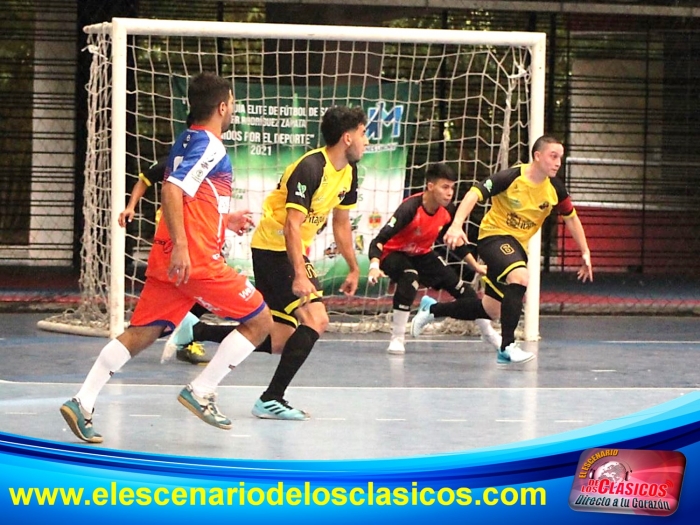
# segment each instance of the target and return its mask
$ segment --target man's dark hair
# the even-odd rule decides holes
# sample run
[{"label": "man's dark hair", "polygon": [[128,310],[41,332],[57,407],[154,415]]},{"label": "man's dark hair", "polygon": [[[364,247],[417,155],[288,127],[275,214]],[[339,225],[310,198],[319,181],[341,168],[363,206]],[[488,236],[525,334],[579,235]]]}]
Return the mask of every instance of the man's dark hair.
[{"label": "man's dark hair", "polygon": [[229,99],[229,94],[231,90],[231,83],[215,74],[206,72],[200,74],[190,81],[188,91],[188,97],[190,108],[190,112],[189,116],[194,123],[201,122],[208,120],[217,109],[222,102],[227,103]]},{"label": "man's dark hair", "polygon": [[364,112],[360,106],[351,108],[343,106],[333,106],[327,110],[322,119],[321,124],[321,132],[327,146],[333,146],[339,142],[343,134],[357,128],[362,124],[366,124],[367,120]]},{"label": "man's dark hair", "polygon": [[425,177],[426,183],[434,183],[440,179],[445,179],[453,182],[457,182],[457,176],[453,169],[448,165],[444,163],[434,163],[427,168]]},{"label": "man's dark hair", "polygon": [[531,153],[533,160],[535,152],[540,151],[544,149],[546,145],[553,144],[562,144],[562,142],[555,137],[550,135],[543,135],[537,139],[533,145]]}]

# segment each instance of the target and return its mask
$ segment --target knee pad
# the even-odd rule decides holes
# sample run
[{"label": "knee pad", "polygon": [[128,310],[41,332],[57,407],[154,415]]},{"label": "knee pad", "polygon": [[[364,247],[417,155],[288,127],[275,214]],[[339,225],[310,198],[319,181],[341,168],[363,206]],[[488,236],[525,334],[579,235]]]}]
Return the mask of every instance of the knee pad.
[{"label": "knee pad", "polygon": [[394,309],[406,311],[410,310],[412,304],[416,296],[419,285],[418,280],[418,274],[416,270],[410,269],[412,270],[406,270],[397,281],[397,285],[393,300],[393,305]]}]

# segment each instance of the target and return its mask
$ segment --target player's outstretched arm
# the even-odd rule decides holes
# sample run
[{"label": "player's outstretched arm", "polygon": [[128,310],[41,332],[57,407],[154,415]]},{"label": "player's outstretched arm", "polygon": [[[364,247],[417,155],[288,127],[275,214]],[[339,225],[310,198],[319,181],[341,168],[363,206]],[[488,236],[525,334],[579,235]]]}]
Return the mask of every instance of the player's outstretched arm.
[{"label": "player's outstretched arm", "polygon": [[471,213],[479,198],[477,191],[469,191],[460,203],[458,207],[451,225],[444,236],[445,243],[450,249],[454,249],[460,245],[468,242],[467,235],[463,229],[463,225]]},{"label": "player's outstretched arm", "polygon": [[590,252],[583,227],[577,215],[572,216],[564,219],[565,224],[581,252],[582,258],[582,264],[577,274],[578,279],[584,282],[593,280],[593,273]]},{"label": "player's outstretched arm", "polygon": [[349,295],[354,295],[357,289],[359,280],[359,267],[356,257],[353,244],[351,223],[349,213],[349,209],[341,208],[336,208],[333,212],[333,229],[334,237],[338,250],[346,261],[349,267],[349,273],[340,288],[340,292]]},{"label": "player's outstretched arm", "polygon": [[254,222],[252,218],[252,213],[247,209],[245,210],[239,210],[229,213],[226,228],[241,236],[255,226]]},{"label": "player's outstretched arm", "polygon": [[125,209],[119,214],[118,222],[121,227],[125,227],[127,222],[132,222],[135,212],[135,208],[139,201],[147,191],[148,187],[142,180],[138,180],[134,186],[130,195],[129,201]]}]

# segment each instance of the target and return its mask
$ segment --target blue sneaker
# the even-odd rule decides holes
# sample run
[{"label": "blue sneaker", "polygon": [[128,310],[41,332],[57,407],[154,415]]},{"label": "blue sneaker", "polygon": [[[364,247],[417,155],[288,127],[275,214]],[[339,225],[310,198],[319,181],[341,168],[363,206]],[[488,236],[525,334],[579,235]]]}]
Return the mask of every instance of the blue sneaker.
[{"label": "blue sneaker", "polygon": [[434,315],[430,312],[430,308],[432,305],[437,303],[437,301],[426,295],[421,299],[418,311],[411,322],[410,330],[412,337],[418,337],[423,331],[428,324],[432,323],[435,319]]},{"label": "blue sneaker", "polygon": [[74,398],[61,405],[60,412],[71,430],[78,438],[89,443],[102,443],[104,438],[93,429],[92,422],[91,413],[86,415],[86,412],[80,404],[79,400]]},{"label": "blue sneaker", "polygon": [[178,401],[189,410],[203,421],[213,426],[226,430],[232,428],[232,424],[231,420],[219,412],[216,402],[216,394],[211,394],[201,397],[196,395],[189,384],[180,393],[178,397]]},{"label": "blue sneaker", "polygon": [[259,398],[256,402],[251,412],[255,416],[262,419],[293,420],[308,420],[311,416],[306,412],[292,407],[284,400],[275,400],[263,401]]},{"label": "blue sneaker", "polygon": [[161,364],[171,359],[173,355],[175,355],[178,349],[181,349],[186,347],[194,341],[193,330],[194,325],[199,322],[199,318],[190,312],[188,312],[182,321],[171,334],[164,346],[161,358]]},{"label": "blue sneaker", "polygon": [[497,350],[497,364],[518,364],[527,362],[535,358],[534,354],[530,352],[524,351],[516,343],[512,343],[503,350]]}]

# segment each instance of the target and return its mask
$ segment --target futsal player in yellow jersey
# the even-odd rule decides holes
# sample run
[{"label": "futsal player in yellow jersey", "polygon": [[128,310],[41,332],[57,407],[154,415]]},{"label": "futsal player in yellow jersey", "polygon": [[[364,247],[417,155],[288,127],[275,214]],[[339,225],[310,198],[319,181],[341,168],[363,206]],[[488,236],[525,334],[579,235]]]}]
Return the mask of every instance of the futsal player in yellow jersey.
[{"label": "futsal player in yellow jersey", "polygon": [[322,300],[322,290],[313,266],[306,256],[312,241],[331,213],[334,238],[339,251],[349,265],[349,274],[340,288],[341,293],[353,295],[358,287],[359,269],[354,250],[349,212],[357,204],[357,162],[361,159],[368,141],[365,135],[366,117],[362,108],[336,107],[328,108],[322,119],[321,130],[326,146],[307,153],[286,169],[276,189],[269,194],[263,203],[263,216],[252,237],[251,246],[256,288],[261,291],[273,314],[274,324],[270,336],[256,351],[281,353],[280,362],[268,388],[256,402],[252,411],[256,417],[270,419],[303,420],[310,416],[304,411],[292,407],[283,399],[286,389],[308,356],[318,338],[325,330],[330,320]]},{"label": "futsal player in yellow jersey", "polygon": [[487,268],[485,295],[481,301],[436,304],[431,298],[424,299],[410,329],[415,337],[435,318],[448,316],[460,319],[474,319],[487,316],[493,319],[501,318],[502,343],[496,357],[499,364],[522,363],[534,359],[534,354],[521,350],[515,341],[515,330],[519,321],[529,278],[527,267],[527,243],[554,209],[559,213],[581,252],[582,264],[577,277],[584,282],[594,279],[591,260],[584,230],[562,180],[555,177],[562,163],[564,148],[560,141],[553,137],[544,135],[536,140],[532,149],[532,163],[501,171],[472,187],[460,204],[450,227],[443,238],[450,249],[466,239],[462,226],[477,203],[491,199],[492,205],[482,220],[479,230],[478,251]]}]

